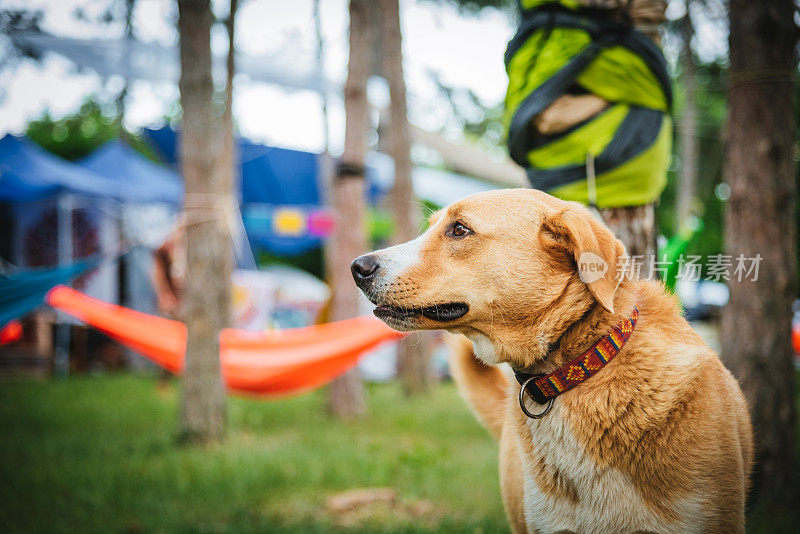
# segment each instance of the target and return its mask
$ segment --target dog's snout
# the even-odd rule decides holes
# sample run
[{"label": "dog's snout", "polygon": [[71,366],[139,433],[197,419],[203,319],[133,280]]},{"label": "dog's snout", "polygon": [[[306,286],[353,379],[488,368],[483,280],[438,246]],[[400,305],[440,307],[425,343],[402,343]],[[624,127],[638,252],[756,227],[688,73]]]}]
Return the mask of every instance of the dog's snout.
[{"label": "dog's snout", "polygon": [[379,265],[375,258],[371,255],[362,255],[354,260],[351,264],[351,272],[356,283],[361,287],[368,282],[378,269]]}]

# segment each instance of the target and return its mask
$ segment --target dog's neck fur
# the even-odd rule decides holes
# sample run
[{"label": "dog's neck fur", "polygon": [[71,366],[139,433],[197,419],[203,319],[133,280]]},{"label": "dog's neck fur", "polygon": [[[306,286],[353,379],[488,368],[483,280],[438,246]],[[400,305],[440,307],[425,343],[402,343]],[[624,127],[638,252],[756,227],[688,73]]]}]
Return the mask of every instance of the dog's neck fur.
[{"label": "dog's neck fur", "polygon": [[[513,368],[532,373],[551,373],[584,352],[628,317],[636,303],[634,283],[628,280],[623,281],[618,288],[615,296],[613,313],[606,310],[591,297],[586,299],[587,290],[581,281],[570,280],[556,301],[545,306],[534,320],[532,326],[522,339],[511,343],[495,340],[494,347],[496,359],[510,364]],[[554,309],[559,309],[562,313],[554,313]],[[568,313],[562,312],[566,308]]]}]

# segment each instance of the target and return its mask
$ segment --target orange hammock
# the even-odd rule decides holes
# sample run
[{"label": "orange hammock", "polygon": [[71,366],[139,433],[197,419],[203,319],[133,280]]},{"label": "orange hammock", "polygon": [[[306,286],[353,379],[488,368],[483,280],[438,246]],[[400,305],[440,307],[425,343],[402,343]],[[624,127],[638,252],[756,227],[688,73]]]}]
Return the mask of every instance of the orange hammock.
[{"label": "orange hammock", "polygon": [[[365,316],[336,322],[307,327],[256,333],[231,329],[223,330],[220,335],[220,354],[223,377],[229,390],[261,395],[276,396],[305,392],[322,386],[354,366],[364,352],[387,340],[398,339],[403,336],[373,317]],[[184,323],[147,314],[98,300],[66,286],[57,286],[50,291],[47,297],[48,304],[89,324],[171,372],[178,374],[183,371],[187,339],[187,329]]]}]

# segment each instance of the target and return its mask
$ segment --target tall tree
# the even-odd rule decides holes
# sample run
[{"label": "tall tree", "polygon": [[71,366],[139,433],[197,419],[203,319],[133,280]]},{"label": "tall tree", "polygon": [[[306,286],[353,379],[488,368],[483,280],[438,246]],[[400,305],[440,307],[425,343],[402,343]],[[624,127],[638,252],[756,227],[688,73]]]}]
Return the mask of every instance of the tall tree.
[{"label": "tall tree", "polygon": [[234,180],[236,164],[236,155],[234,138],[233,115],[233,86],[235,71],[235,17],[238,6],[238,0],[230,0],[228,18],[224,21],[228,38],[228,48],[226,62],[225,106],[223,114],[223,153],[221,165],[225,174],[225,190],[233,192],[234,188]]},{"label": "tall tree", "polygon": [[[393,159],[395,170],[395,182],[388,199],[395,225],[393,236],[394,243],[401,243],[412,239],[417,235],[422,214],[420,205],[416,201],[412,186],[410,150],[411,140],[409,123],[407,117],[407,101],[402,58],[402,40],[398,0],[380,0],[381,47],[382,55],[381,68],[390,90],[389,152]],[[429,389],[432,377],[430,366],[430,334],[425,331],[409,336],[398,344],[398,369],[405,394],[409,396]]]},{"label": "tall tree", "polygon": [[736,266],[738,257],[751,258],[761,257],[756,281],[731,277],[729,303],[724,312],[722,323],[723,357],[738,378],[749,401],[757,438],[755,485],[759,498],[771,501],[797,498],[797,472],[794,468],[795,396],[790,337],[791,304],[796,295],[796,186],[793,156],[794,120],[793,104],[796,63],[795,49],[797,34],[792,0],[731,0],[729,9],[730,29],[729,39],[728,136],[725,171],[731,194],[727,207],[725,227],[726,248]]},{"label": "tall tree", "polygon": [[693,200],[695,196],[698,168],[697,104],[697,67],[692,47],[692,42],[694,35],[694,27],[691,15],[690,1],[686,0],[685,5],[686,11],[680,22],[680,27],[683,46],[682,78],[684,91],[684,100],[678,124],[678,130],[680,142],[680,158],[681,164],[677,189],[675,230],[679,232],[691,214]]},{"label": "tall tree", "polygon": [[219,331],[227,325],[230,316],[231,242],[225,219],[232,197],[229,175],[223,153],[224,134],[220,118],[214,112],[210,31],[214,19],[208,0],[178,0],[181,67],[179,87],[183,112],[182,165],[186,187],[185,209],[187,213],[187,270],[183,313],[188,327],[188,339],[181,411],[180,429],[183,439],[202,442],[220,439],[224,435],[226,416],[226,397],[222,381],[219,357]]},{"label": "tall tree", "polygon": [[[121,90],[116,99],[119,134],[121,139],[130,142],[130,138],[124,127],[125,110],[126,99],[129,88],[129,81],[126,76],[122,90]],[[133,16],[135,5],[135,0],[124,0],[124,20],[125,24],[124,33],[125,42],[130,43],[133,39]]]},{"label": "tall tree", "polygon": [[[332,321],[355,317],[359,312],[359,298],[349,267],[351,261],[367,250],[367,240],[365,226],[364,182],[364,161],[369,113],[366,91],[366,85],[372,67],[373,21],[370,0],[351,0],[349,6],[349,54],[348,73],[344,89],[345,121],[344,150],[330,186],[330,204],[337,222],[326,248],[326,262],[328,277],[332,290],[330,317]],[[359,371],[355,368],[333,382],[329,389],[329,407],[332,413],[340,417],[354,417],[366,411],[363,386]]]}]

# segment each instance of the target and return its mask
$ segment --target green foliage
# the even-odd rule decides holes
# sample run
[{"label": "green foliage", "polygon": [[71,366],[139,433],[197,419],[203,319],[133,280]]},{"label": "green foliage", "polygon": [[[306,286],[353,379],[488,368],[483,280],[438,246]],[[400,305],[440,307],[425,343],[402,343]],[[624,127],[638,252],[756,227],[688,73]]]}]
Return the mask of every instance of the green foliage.
[{"label": "green foliage", "polygon": [[[715,189],[723,180],[724,150],[723,129],[726,112],[726,96],[725,91],[726,67],[718,62],[698,66],[697,78],[698,88],[696,97],[698,114],[697,127],[699,147],[698,175],[695,194],[697,201],[695,208],[696,214],[703,219],[704,228],[690,241],[686,255],[701,255],[704,259],[710,255],[723,253],[724,243],[723,219],[725,202],[716,196]],[[657,212],[659,232],[669,238],[677,233],[675,222],[676,183],[681,164],[679,159],[680,141],[676,131],[673,146],[673,165],[669,172],[667,186],[661,197]],[[674,82],[676,125],[681,112],[685,93],[680,74]]]},{"label": "green foliage", "polygon": [[448,106],[450,113],[445,129],[462,130],[468,142],[474,143],[486,150],[500,150],[503,154],[507,153],[507,133],[503,124],[503,116],[506,104],[502,101],[493,105],[485,105],[470,88],[453,87],[444,83],[436,73],[428,72],[429,77],[436,86],[441,96],[442,105]]},{"label": "green foliage", "polygon": [[[431,395],[408,401],[395,385],[371,387],[369,393],[370,415],[352,423],[333,420],[326,413],[324,391],[278,401],[231,398],[229,437],[224,444],[202,448],[178,447],[175,438],[178,403],[178,384],[159,389],[154,378],[122,375],[46,382],[3,382],[0,387],[0,479],[0,521],[6,532],[239,532],[507,532],[497,473],[497,445],[475,420],[450,384],[437,389]],[[345,489],[389,486],[397,492],[398,504],[370,507],[356,515],[331,513],[326,507],[326,498]]]},{"label": "green foliage", "polygon": [[296,256],[290,257],[286,257],[274,255],[265,250],[261,249],[257,251],[257,263],[262,266],[271,265],[286,265],[300,269],[310,273],[320,279],[325,279],[324,260],[324,249],[321,247],[317,247]]},{"label": "green foliage", "polygon": [[121,128],[120,121],[115,104],[105,105],[93,98],[89,98],[81,106],[77,113],[53,120],[48,111],[40,118],[29,124],[26,133],[31,139],[54,154],[69,160],[78,160],[88,155],[104,143],[120,137],[124,138],[133,148],[154,161],[158,161],[156,154],[141,138]]}]

